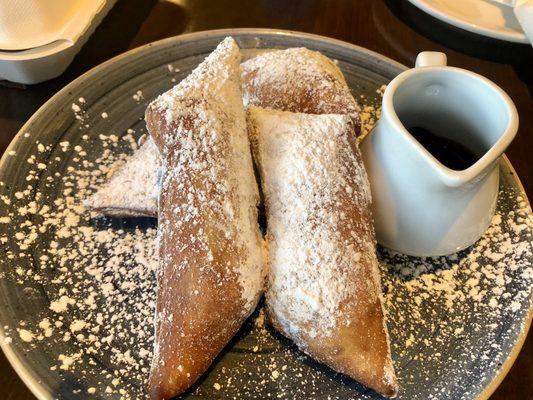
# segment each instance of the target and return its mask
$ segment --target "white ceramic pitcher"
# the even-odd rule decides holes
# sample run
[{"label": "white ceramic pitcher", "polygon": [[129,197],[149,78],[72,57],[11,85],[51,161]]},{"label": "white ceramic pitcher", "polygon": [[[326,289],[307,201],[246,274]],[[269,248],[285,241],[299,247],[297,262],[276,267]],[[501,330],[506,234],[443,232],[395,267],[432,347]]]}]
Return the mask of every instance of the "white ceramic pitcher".
[{"label": "white ceramic pitcher", "polygon": [[[486,78],[466,70],[446,66],[446,57],[444,53],[424,52],[418,55],[415,68],[402,73],[388,85],[384,93],[381,117],[374,129],[361,143],[361,149],[371,184],[375,225],[378,242],[387,247],[403,253],[419,256],[433,256],[450,254],[470,246],[482,235],[489,225],[495,210],[499,183],[498,160],[515,136],[518,126],[518,116],[514,104],[505,92]],[[479,157],[474,164],[463,170],[453,170],[442,164],[406,130],[415,126],[427,129],[439,136],[445,137],[465,146]]]}]

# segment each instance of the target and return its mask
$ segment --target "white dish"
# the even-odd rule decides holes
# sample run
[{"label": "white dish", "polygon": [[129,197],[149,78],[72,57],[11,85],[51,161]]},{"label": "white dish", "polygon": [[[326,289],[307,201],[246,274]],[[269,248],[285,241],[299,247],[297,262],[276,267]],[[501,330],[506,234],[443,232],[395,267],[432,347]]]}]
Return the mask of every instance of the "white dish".
[{"label": "white dish", "polygon": [[[35,39],[36,31],[29,28],[10,30],[6,28],[0,29],[0,79],[25,84],[36,84],[57,77],[65,70],[110,9],[117,0],[103,0],[93,4],[89,2],[79,2],[79,7],[70,17],[64,20],[62,25],[53,27],[47,30],[42,26],[42,40]],[[42,21],[49,21],[53,20],[53,15],[42,13]],[[15,21],[14,17],[2,16],[0,22]],[[27,48],[26,46],[34,44],[38,47]],[[26,36],[31,36],[26,40]],[[0,13],[4,10],[0,9]]]},{"label": "white dish", "polygon": [[414,5],[432,16],[452,25],[480,35],[511,42],[524,43],[529,43],[529,42],[513,12],[513,8],[488,0],[408,0]]}]

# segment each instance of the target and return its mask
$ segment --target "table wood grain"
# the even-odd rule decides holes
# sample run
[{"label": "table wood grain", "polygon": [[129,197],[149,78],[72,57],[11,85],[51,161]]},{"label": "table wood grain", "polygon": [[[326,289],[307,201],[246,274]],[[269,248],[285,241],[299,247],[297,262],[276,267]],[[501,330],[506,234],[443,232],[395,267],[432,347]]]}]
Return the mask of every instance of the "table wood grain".
[{"label": "table wood grain", "polygon": [[[183,0],[165,1],[143,0],[119,0],[62,76],[39,85],[27,86],[6,83],[0,83],[0,153],[2,153],[19,129],[40,106],[63,86],[89,69],[112,57],[130,49],[158,39],[200,30],[237,27],[262,27],[295,30],[325,35],[362,46],[385,55],[406,65],[412,65],[419,51],[429,50],[446,52],[450,65],[468,69],[484,75],[502,87],[515,102],[520,116],[519,133],[507,153],[521,180],[529,197],[533,199],[533,95],[533,50],[532,46],[507,43],[472,34],[447,25],[425,14],[404,0],[251,0],[247,1],[229,0]],[[494,400],[520,400],[533,398],[533,341],[530,335],[510,372],[491,398]],[[0,398],[8,400],[34,399],[32,395],[17,376],[3,355],[0,355]]]}]

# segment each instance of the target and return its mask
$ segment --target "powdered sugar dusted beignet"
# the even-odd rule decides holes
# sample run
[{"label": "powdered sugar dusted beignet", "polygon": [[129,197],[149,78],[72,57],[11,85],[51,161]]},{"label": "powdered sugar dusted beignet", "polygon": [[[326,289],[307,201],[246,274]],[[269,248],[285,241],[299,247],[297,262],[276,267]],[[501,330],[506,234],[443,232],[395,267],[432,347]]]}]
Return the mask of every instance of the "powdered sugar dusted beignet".
[{"label": "powdered sugar dusted beignet", "polygon": [[390,396],[397,394],[397,384],[392,363],[381,299],[381,288],[370,205],[371,201],[369,185],[360,154],[353,136],[352,121],[345,115],[318,115],[298,114],[250,107],[248,115],[249,131],[256,163],[259,167],[267,214],[268,283],[266,301],[269,318],[277,329],[297,344],[300,349],[336,370],[352,377],[381,393]]},{"label": "powdered sugar dusted beignet", "polygon": [[159,192],[157,182],[161,164],[159,153],[152,139],[148,138],[139,148],[118,167],[109,180],[103,185],[91,196],[84,201],[84,206],[88,208],[106,215],[119,217],[140,216],[157,217],[157,199]]},{"label": "powdered sugar dusted beignet", "polygon": [[168,399],[184,391],[199,378],[255,308],[263,287],[263,275],[260,232],[257,222],[258,187],[254,176],[241,92],[239,71],[240,51],[234,40],[228,37],[181,83],[152,102],[146,112],[147,127],[163,157],[163,169],[159,207],[159,255],[161,264],[159,269],[154,353],[149,383],[150,399]]},{"label": "powdered sugar dusted beignet", "polygon": [[256,106],[294,112],[316,114],[348,114],[352,118],[357,136],[360,130],[359,106],[353,97],[342,73],[333,61],[319,52],[310,50],[306,48],[290,48],[283,50],[268,51],[242,63],[243,98],[245,106]]},{"label": "powdered sugar dusted beignet", "polygon": [[[303,48],[293,48],[289,49],[273,51],[259,55],[241,64],[241,70],[243,81],[243,97],[245,105],[252,105],[289,111],[319,114],[329,113],[348,114],[353,118],[356,133],[359,132],[359,108],[348,87],[342,73],[333,61],[320,53]],[[154,179],[138,179],[137,175],[138,167],[128,166],[136,158],[136,154],[125,165],[123,169],[129,174],[114,181],[98,190],[93,201],[86,203],[88,207],[106,214],[124,216],[147,215],[157,215],[156,202],[146,196],[157,190],[157,170],[161,162],[157,159],[147,159],[143,167]],[[121,190],[119,184],[124,186],[124,195],[115,195]],[[135,154],[141,151],[145,146],[149,146],[149,139]]]}]

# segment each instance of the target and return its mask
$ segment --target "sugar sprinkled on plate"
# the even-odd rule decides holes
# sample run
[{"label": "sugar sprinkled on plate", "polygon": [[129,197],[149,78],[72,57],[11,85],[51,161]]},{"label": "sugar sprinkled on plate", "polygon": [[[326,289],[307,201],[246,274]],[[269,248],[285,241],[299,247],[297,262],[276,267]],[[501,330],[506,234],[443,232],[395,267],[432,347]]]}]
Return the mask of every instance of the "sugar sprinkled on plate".
[{"label": "sugar sprinkled on plate", "polygon": [[[4,326],[4,343],[21,342],[27,352],[44,350],[56,355],[51,370],[79,377],[81,382],[91,382],[83,391],[93,390],[97,397],[140,398],[142,394],[151,359],[153,314],[155,301],[156,237],[155,222],[110,220],[92,215],[79,204],[107,179],[111,166],[135,148],[127,138],[139,134],[131,130],[122,135],[100,132],[83,139],[83,150],[75,151],[76,144],[63,139],[51,157],[36,143],[32,166],[44,162],[47,166],[38,182],[33,177],[12,196],[0,198],[5,205],[0,227],[12,233],[1,237],[7,259],[17,259],[16,268],[1,279],[10,279],[23,290],[33,287],[46,287],[50,300],[31,320],[20,321],[16,326]],[[507,356],[513,331],[503,331],[503,316],[512,314],[518,321],[529,307],[533,274],[530,263],[532,222],[529,207],[517,191],[506,189],[501,192],[497,213],[489,229],[482,239],[468,250],[448,257],[416,259],[380,250],[383,283],[394,357],[402,387],[407,388],[422,379],[433,382],[431,371],[465,370],[479,376],[480,383],[492,379],[478,366],[497,367]],[[243,328],[232,350],[225,353],[206,379],[207,383],[195,389],[195,395],[211,396],[213,389],[226,398],[250,398],[266,391],[279,398],[319,398],[324,380],[334,399],[361,389],[341,376],[331,376],[266,326],[263,310],[259,309]],[[378,105],[363,98],[361,115],[363,132],[370,132],[379,111]],[[431,400],[449,396],[454,388],[440,380],[432,390]],[[471,371],[462,354],[470,354],[468,361],[480,363]],[[58,168],[69,156],[79,158],[62,169]],[[114,368],[103,371],[102,367],[93,365],[96,359]],[[51,197],[42,193],[43,185],[55,188]],[[95,145],[99,148],[96,156],[84,154]],[[98,385],[89,378],[98,370]],[[360,394],[362,399],[372,398],[372,394]],[[40,143],[46,148],[51,143]]]},{"label": "sugar sprinkled on plate", "polygon": [[[106,135],[99,139],[102,153],[95,161],[86,160],[87,154],[80,145],[62,141],[56,151],[63,152],[69,150],[79,158],[76,167],[70,167],[61,175],[50,181],[46,179],[47,169],[41,181],[48,187],[55,186],[59,187],[55,198],[45,198],[40,191],[22,191],[12,199],[16,202],[8,215],[3,217],[2,222],[14,221],[12,241],[6,249],[7,256],[30,260],[30,246],[39,239],[40,247],[33,266],[19,266],[12,272],[16,282],[28,289],[34,284],[43,282],[47,285],[50,304],[36,316],[35,327],[29,322],[21,321],[18,327],[5,327],[7,338],[11,329],[16,329],[19,339],[35,349],[38,342],[48,347],[57,342],[67,343],[71,352],[57,353],[57,365],[51,365],[51,370],[74,371],[84,376],[87,365],[94,364],[93,357],[104,357],[116,366],[116,370],[108,374],[108,386],[113,387],[110,394],[119,394],[123,398],[134,398],[125,380],[142,382],[147,374],[151,356],[151,350],[152,320],[155,297],[155,283],[154,272],[157,265],[157,255],[155,249],[155,227],[116,229],[112,227],[113,221],[95,218],[80,205],[82,199],[106,179],[106,173],[110,165],[125,157],[124,150],[114,152],[107,149],[114,143],[120,144],[123,150],[132,147],[129,132],[120,139],[113,135]],[[45,154],[41,151],[44,144],[38,143],[35,152]],[[121,387],[117,388],[110,381],[120,382]],[[2,201],[7,204],[11,201],[6,198]],[[61,351],[65,347],[58,347],[56,351]]]}]

